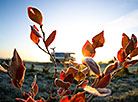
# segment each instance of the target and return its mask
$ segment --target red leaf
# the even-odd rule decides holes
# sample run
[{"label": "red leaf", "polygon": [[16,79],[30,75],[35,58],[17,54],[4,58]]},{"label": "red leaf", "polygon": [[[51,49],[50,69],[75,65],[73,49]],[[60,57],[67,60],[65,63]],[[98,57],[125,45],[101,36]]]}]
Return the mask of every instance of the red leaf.
[{"label": "red leaf", "polygon": [[70,75],[71,73],[75,78],[75,76],[78,72],[79,70],[77,68],[73,67],[69,67],[67,70],[66,75]]},{"label": "red leaf", "polygon": [[16,74],[16,80],[18,80],[18,85],[19,83],[20,87],[22,86],[24,81],[25,71],[26,70],[24,66],[22,65],[24,64],[22,64]]},{"label": "red leaf", "polygon": [[37,9],[32,7],[28,7],[27,9],[29,18],[33,21],[37,23],[38,23],[41,27],[42,23],[43,18],[41,12]]},{"label": "red leaf", "polygon": [[63,94],[65,90],[61,87],[57,90],[57,92],[59,95]]},{"label": "red leaf", "polygon": [[70,82],[64,82],[63,80],[56,78],[54,82],[56,83],[54,84],[58,87],[61,87],[65,89],[65,90],[69,88],[70,86]]},{"label": "red leaf", "polygon": [[84,57],[94,57],[96,52],[95,51],[95,50],[91,43],[87,40],[82,49],[82,53]]},{"label": "red leaf", "polygon": [[110,64],[105,68],[104,73],[106,75],[107,75],[113,72],[117,69],[119,68],[119,64],[116,60],[114,63]]},{"label": "red leaf", "polygon": [[105,75],[100,81],[97,87],[98,88],[104,88],[110,83],[111,79],[111,74],[107,74],[109,75]]},{"label": "red leaf", "polygon": [[135,49],[137,44],[136,45],[137,41],[136,43],[137,40],[135,36],[133,35],[135,34],[132,34],[131,39],[125,49],[125,50],[128,56],[134,49]]},{"label": "red leaf", "polygon": [[128,44],[130,40],[128,36],[124,33],[122,35],[122,46],[124,50]]},{"label": "red leaf", "polygon": [[101,72],[100,70],[100,66],[90,57],[86,58],[81,62],[84,64],[88,66],[92,72],[93,72],[97,75],[100,76]]},{"label": "red leaf", "polygon": [[70,102],[71,96],[68,96],[60,100],[60,102]]},{"label": "red leaf", "polygon": [[119,62],[123,62],[126,58],[127,56],[124,50],[123,49],[122,47],[118,52],[117,55],[117,59],[118,57]]},{"label": "red leaf", "polygon": [[41,36],[37,30],[36,28],[35,30],[36,26],[31,26],[31,32],[30,37],[32,41],[36,44],[40,43],[39,42],[39,38],[41,38]]},{"label": "red leaf", "polygon": [[33,90],[32,95],[33,93],[33,98],[37,95],[39,87],[38,86],[36,83],[36,76],[35,74],[34,80],[32,84],[32,92]]},{"label": "red leaf", "polygon": [[71,93],[71,91],[70,90],[66,91],[63,95],[64,96],[72,94]]},{"label": "red leaf", "polygon": [[78,82],[83,80],[87,77],[86,76],[83,72],[78,72],[75,77],[75,78]]},{"label": "red leaf", "polygon": [[137,56],[138,54],[138,47],[134,49],[130,54],[130,59],[133,57]]},{"label": "red leaf", "polygon": [[104,36],[104,31],[102,31],[102,32],[98,34],[92,38],[93,46],[95,48],[102,47],[105,41]]},{"label": "red leaf", "polygon": [[26,70],[24,66],[23,67],[23,63],[21,59],[16,50],[15,48],[14,52],[11,63],[10,64],[10,68],[12,76],[12,83],[16,84],[14,86],[18,87],[19,89],[21,87],[24,81],[25,70]]},{"label": "red leaf", "polygon": [[86,102],[85,93],[86,92],[80,92],[78,93],[71,98],[70,102]]},{"label": "red leaf", "polygon": [[134,41],[134,48],[138,47],[137,46],[137,37],[133,34],[132,33],[132,37]]},{"label": "red leaf", "polygon": [[89,81],[87,80],[82,81],[79,85],[79,87],[82,87],[83,88],[88,85]]},{"label": "red leaf", "polygon": [[56,29],[55,32],[54,30],[46,40],[45,43],[46,47],[47,47],[54,41],[56,34]]},{"label": "red leaf", "polygon": [[64,80],[67,75],[66,75],[64,71],[63,70],[60,74],[60,79],[63,80]]},{"label": "red leaf", "polygon": [[70,82],[72,85],[74,78],[73,74],[70,74],[66,76],[64,80],[64,82]]},{"label": "red leaf", "polygon": [[126,61],[123,63],[123,67],[127,68],[131,65],[136,65],[134,64],[138,63],[138,62],[137,58],[136,60]]}]

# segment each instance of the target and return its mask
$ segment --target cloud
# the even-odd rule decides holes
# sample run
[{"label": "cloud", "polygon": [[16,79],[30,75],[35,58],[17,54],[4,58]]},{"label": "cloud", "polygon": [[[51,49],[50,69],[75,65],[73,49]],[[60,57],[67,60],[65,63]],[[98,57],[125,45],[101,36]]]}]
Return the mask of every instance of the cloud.
[{"label": "cloud", "polygon": [[111,30],[116,29],[116,31],[129,31],[137,27],[138,27],[138,9],[137,9],[133,11],[132,12],[121,17],[109,23],[106,27],[106,28],[110,28]]}]

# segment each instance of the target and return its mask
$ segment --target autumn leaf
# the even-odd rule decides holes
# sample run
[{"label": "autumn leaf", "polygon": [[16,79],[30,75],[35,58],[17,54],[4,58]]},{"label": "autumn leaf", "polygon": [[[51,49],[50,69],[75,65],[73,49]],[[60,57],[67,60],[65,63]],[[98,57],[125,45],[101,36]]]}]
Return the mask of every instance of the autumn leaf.
[{"label": "autumn leaf", "polygon": [[83,81],[79,84],[80,85],[78,86],[83,88],[88,85],[89,81],[90,80],[85,80]]},{"label": "autumn leaf", "polygon": [[93,44],[92,44],[94,48],[94,49],[100,47],[102,47],[104,44],[105,40],[104,35],[104,31],[102,31],[102,32],[93,37],[92,40]]},{"label": "autumn leaf", "polygon": [[75,78],[78,82],[84,80],[86,77],[86,75],[82,72],[79,71],[76,75]]},{"label": "autumn leaf", "polygon": [[64,82],[70,82],[72,85],[74,78],[73,74],[70,74],[68,75],[64,78]]},{"label": "autumn leaf", "polygon": [[60,95],[64,93],[65,89],[64,90],[61,86],[57,91],[58,94]]},{"label": "autumn leaf", "polygon": [[41,13],[37,8],[29,7],[27,9],[29,18],[33,21],[40,25],[41,27],[42,23],[43,18]]},{"label": "autumn leaf", "polygon": [[72,93],[70,92],[72,91],[68,90],[64,92],[66,93],[63,94],[63,96],[70,95]]},{"label": "autumn leaf", "polygon": [[30,37],[32,41],[36,44],[40,43],[39,42],[39,38],[41,38],[41,36],[38,31],[38,30],[35,25],[33,26],[31,26],[31,32]]},{"label": "autumn leaf", "polygon": [[94,57],[96,52],[95,51],[95,50],[91,43],[87,40],[82,49],[82,53],[84,57]]},{"label": "autumn leaf", "polygon": [[138,54],[138,47],[134,49],[130,54],[130,59],[133,57],[137,56]]},{"label": "autumn leaf", "polygon": [[132,33],[132,37],[134,41],[134,48],[138,47],[137,46],[137,37],[133,34]]},{"label": "autumn leaf", "polygon": [[70,102],[71,96],[68,96],[60,100],[60,102]]},{"label": "autumn leaf", "polygon": [[101,72],[100,67],[91,57],[89,57],[85,58],[82,62],[84,64],[88,66],[92,72],[93,72],[97,75],[100,76]]},{"label": "autumn leaf", "polygon": [[70,82],[64,82],[63,80],[56,78],[54,82],[57,87],[61,87],[66,90],[70,87]]},{"label": "autumn leaf", "polygon": [[111,81],[111,76],[112,78],[111,74],[107,74],[109,75],[105,75],[102,79],[101,78],[99,83],[97,87],[98,88],[105,88]]},{"label": "autumn leaf", "polygon": [[86,75],[90,70],[88,67],[84,69],[81,71]]},{"label": "autumn leaf", "polygon": [[5,73],[9,72],[8,71],[0,65],[0,71],[4,72]]},{"label": "autumn leaf", "polygon": [[54,41],[56,34],[56,30],[52,32],[46,40],[45,43],[46,47],[47,47]]},{"label": "autumn leaf", "polygon": [[83,89],[86,91],[94,95],[94,96],[103,97],[107,96],[111,94],[111,90],[110,89],[102,88],[94,88],[90,86],[87,86]]},{"label": "autumn leaf", "polygon": [[36,83],[36,76],[35,74],[34,80],[32,84],[32,90],[33,98],[37,95],[39,87],[38,86]]},{"label": "autumn leaf", "polygon": [[137,41],[136,37],[132,34],[131,38],[128,44],[125,49],[125,51],[127,54],[128,55],[134,50],[136,45],[137,45],[136,42],[137,44],[136,40]]},{"label": "autumn leaf", "polygon": [[118,57],[119,62],[123,62],[126,58],[127,56],[123,48],[122,48],[118,51],[117,55],[117,59]]},{"label": "autumn leaf", "polygon": [[70,75],[71,74],[75,77],[79,70],[77,68],[73,67],[69,67],[66,72],[66,75]]},{"label": "autumn leaf", "polygon": [[130,40],[128,36],[124,33],[122,35],[122,46],[124,50],[128,44]]},{"label": "autumn leaf", "polygon": [[24,67],[23,62],[20,57],[17,51],[16,50],[15,48],[14,52],[10,65],[10,69],[12,77],[12,80],[11,80],[14,86],[20,88],[22,85],[24,81],[24,77],[26,68]]},{"label": "autumn leaf", "polygon": [[64,71],[61,71],[60,75],[60,79],[63,80],[64,80],[67,75],[66,75]]},{"label": "autumn leaf", "polygon": [[107,75],[113,72],[117,69],[119,68],[119,64],[116,60],[114,63],[108,65],[105,69],[103,73],[106,75]]},{"label": "autumn leaf", "polygon": [[71,98],[70,102],[85,102],[86,100],[85,96],[85,92],[80,92],[78,93]]},{"label": "autumn leaf", "polygon": [[125,61],[123,64],[123,67],[127,68],[131,65],[136,65],[134,64],[138,63],[138,62],[137,58],[136,60]]}]

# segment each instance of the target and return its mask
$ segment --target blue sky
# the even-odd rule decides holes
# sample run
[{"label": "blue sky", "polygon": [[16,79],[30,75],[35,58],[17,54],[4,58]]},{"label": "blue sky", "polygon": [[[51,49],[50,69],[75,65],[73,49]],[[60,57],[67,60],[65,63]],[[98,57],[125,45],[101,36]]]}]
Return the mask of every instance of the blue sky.
[{"label": "blue sky", "polygon": [[82,55],[81,49],[84,44],[87,40],[91,41],[92,37],[99,33],[103,30],[105,31],[105,42],[104,47],[96,49],[96,56],[93,58],[97,61],[104,61],[112,59],[117,53],[121,46],[121,41],[122,33],[126,33],[130,37],[133,32],[138,38],[138,0],[0,0],[0,37],[1,35],[0,44],[0,58],[11,58],[13,53],[14,48],[16,48],[20,55],[22,59],[26,60],[41,61],[48,61],[49,57],[38,48],[30,39],[30,25],[34,25],[39,26],[30,20],[27,15],[27,7],[29,6],[36,7],[42,12],[44,20],[43,21],[43,27],[47,37],[53,30],[57,30],[56,40],[49,46],[51,47],[56,47],[56,52],[75,52],[78,61],[81,61]]}]

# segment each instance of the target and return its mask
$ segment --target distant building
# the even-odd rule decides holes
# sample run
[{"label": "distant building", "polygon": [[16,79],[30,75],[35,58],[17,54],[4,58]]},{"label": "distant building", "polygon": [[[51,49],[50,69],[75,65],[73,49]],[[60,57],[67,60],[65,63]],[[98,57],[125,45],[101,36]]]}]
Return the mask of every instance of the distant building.
[{"label": "distant building", "polygon": [[[70,60],[75,61],[76,60],[75,57],[72,56],[76,54],[74,53],[68,53],[60,52],[56,52],[55,54],[55,58],[57,62],[66,62]],[[52,54],[51,52],[52,56],[54,56],[53,53]],[[51,59],[50,59],[51,61],[53,60]]]}]

